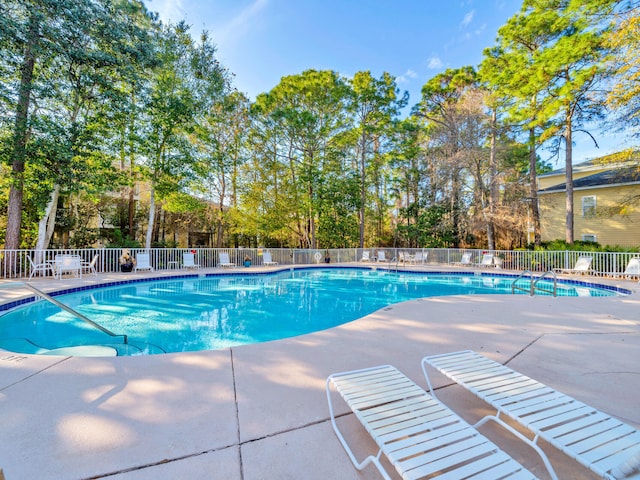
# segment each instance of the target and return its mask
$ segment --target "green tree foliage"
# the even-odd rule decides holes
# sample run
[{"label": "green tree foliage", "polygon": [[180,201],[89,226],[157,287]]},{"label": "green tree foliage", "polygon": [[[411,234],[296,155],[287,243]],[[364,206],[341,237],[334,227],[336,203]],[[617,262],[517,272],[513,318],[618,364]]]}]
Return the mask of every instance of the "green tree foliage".
[{"label": "green tree foliage", "polygon": [[41,213],[48,198],[49,206],[39,217],[56,214],[51,209],[57,202],[55,196],[60,189],[65,193],[90,188],[93,183],[113,184],[112,179],[101,175],[110,162],[100,155],[96,142],[100,135],[92,118],[91,107],[108,99],[106,95],[112,81],[123,73],[129,63],[138,61],[144,50],[144,31],[132,19],[145,17],[145,9],[139,1],[119,4],[83,0],[68,2],[10,0],[3,4],[0,25],[1,70],[15,81],[2,82],[0,98],[3,103],[3,111],[11,114],[2,118],[4,161],[11,165],[11,179],[8,207],[6,248],[17,248],[20,244],[20,229],[25,190],[33,194],[32,199]]}]

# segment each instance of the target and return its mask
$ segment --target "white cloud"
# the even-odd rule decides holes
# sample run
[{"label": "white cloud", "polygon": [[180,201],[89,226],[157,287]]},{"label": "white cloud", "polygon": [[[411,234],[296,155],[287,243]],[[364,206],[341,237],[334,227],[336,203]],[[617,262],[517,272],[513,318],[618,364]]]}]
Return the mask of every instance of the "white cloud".
[{"label": "white cloud", "polygon": [[410,69],[408,69],[405,73],[396,78],[397,83],[406,83],[410,82],[411,79],[415,79],[418,76],[416,72]]},{"label": "white cloud", "polygon": [[473,21],[475,14],[475,10],[472,10],[465,15],[461,23],[461,27],[465,27],[469,25]]},{"label": "white cloud", "polygon": [[241,11],[229,21],[225,22],[225,26],[220,30],[216,30],[216,38],[221,39],[226,39],[227,37],[231,37],[245,30],[260,13],[267,7],[269,0],[256,0]]},{"label": "white cloud", "polygon": [[436,56],[431,56],[427,61],[427,67],[430,69],[438,69],[442,68],[443,64],[440,58]]},{"label": "white cloud", "polygon": [[159,14],[161,20],[165,23],[170,21],[174,23],[179,21],[185,17],[184,3],[183,0],[147,0],[146,5],[149,10],[156,12]]}]

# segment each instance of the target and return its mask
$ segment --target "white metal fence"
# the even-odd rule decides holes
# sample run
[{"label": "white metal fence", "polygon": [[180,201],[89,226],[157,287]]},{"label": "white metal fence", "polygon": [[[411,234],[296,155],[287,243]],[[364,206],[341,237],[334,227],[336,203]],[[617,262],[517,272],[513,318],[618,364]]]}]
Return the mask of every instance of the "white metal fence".
[{"label": "white metal fence", "polygon": [[[273,261],[283,265],[299,265],[323,263],[327,260],[331,263],[341,263],[360,262],[365,251],[369,252],[370,261],[378,261],[383,251],[385,260],[389,264],[398,265],[399,259],[420,253],[425,265],[450,265],[460,261],[464,253],[471,253],[472,263],[479,263],[484,253],[492,253],[501,265],[502,269],[517,271],[530,270],[536,272],[543,272],[556,268],[573,268],[579,256],[589,256],[593,258],[591,267],[597,274],[612,275],[622,273],[631,258],[640,257],[639,253],[559,251],[520,251],[469,249],[440,249],[358,248],[336,249],[276,249],[235,248],[219,249],[208,248],[184,249],[154,248],[148,249],[129,249],[134,259],[138,253],[149,253],[151,266],[158,270],[174,270],[182,267],[184,253],[194,253],[196,263],[202,268],[216,268],[219,263],[219,253],[224,252],[228,253],[232,263],[242,266],[246,257],[253,266],[262,265],[263,251],[268,250],[271,254]],[[7,250],[0,250],[0,278],[26,278],[31,274],[32,266],[29,257],[36,263],[54,262],[57,255],[79,255],[84,262],[90,262],[97,255],[95,267],[98,273],[118,272],[120,269],[119,258],[123,252],[121,248],[104,248],[98,249]]]}]

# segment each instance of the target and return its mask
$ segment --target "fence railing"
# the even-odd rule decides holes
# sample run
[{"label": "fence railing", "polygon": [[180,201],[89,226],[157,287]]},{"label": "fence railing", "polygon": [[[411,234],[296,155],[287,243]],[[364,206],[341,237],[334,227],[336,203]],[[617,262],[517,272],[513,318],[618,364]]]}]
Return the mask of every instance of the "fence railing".
[{"label": "fence railing", "polygon": [[[471,253],[472,263],[479,263],[484,253],[492,253],[502,269],[518,271],[527,270],[542,272],[554,269],[572,269],[580,256],[589,256],[593,258],[591,267],[596,274],[609,275],[621,274],[631,258],[640,257],[639,253],[623,252],[538,251],[463,249],[356,248],[334,249],[223,248],[219,249],[213,248],[158,248],[146,249],[129,249],[134,259],[138,253],[149,253],[150,263],[156,270],[174,270],[183,267],[183,253],[194,253],[196,263],[202,268],[216,268],[219,264],[219,254],[223,252],[228,253],[231,262],[241,267],[246,257],[253,266],[262,265],[264,251],[269,250],[273,261],[281,265],[303,265],[323,263],[327,260],[331,263],[341,263],[360,262],[363,258],[363,252],[368,252],[370,262],[380,260],[380,252],[384,252],[385,262],[397,265],[400,258],[418,257],[426,265],[448,265],[460,262],[464,253]],[[90,263],[96,255],[95,270],[100,273],[109,273],[121,271],[119,259],[122,254],[121,248],[103,248],[99,249],[0,250],[0,278],[22,278],[29,277],[33,268],[33,264],[54,263],[57,255],[79,255],[83,262]]]}]

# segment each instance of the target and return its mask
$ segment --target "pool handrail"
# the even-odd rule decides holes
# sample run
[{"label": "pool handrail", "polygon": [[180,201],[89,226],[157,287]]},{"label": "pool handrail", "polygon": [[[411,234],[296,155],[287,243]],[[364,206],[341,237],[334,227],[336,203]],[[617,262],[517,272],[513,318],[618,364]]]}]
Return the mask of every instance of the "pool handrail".
[{"label": "pool handrail", "polygon": [[117,334],[98,324],[79,312],[76,311],[70,307],[57,300],[51,296],[28,283],[23,283],[22,285],[37,295],[85,322],[97,329],[113,337],[123,337],[123,343],[128,345],[128,338],[126,334]]}]

